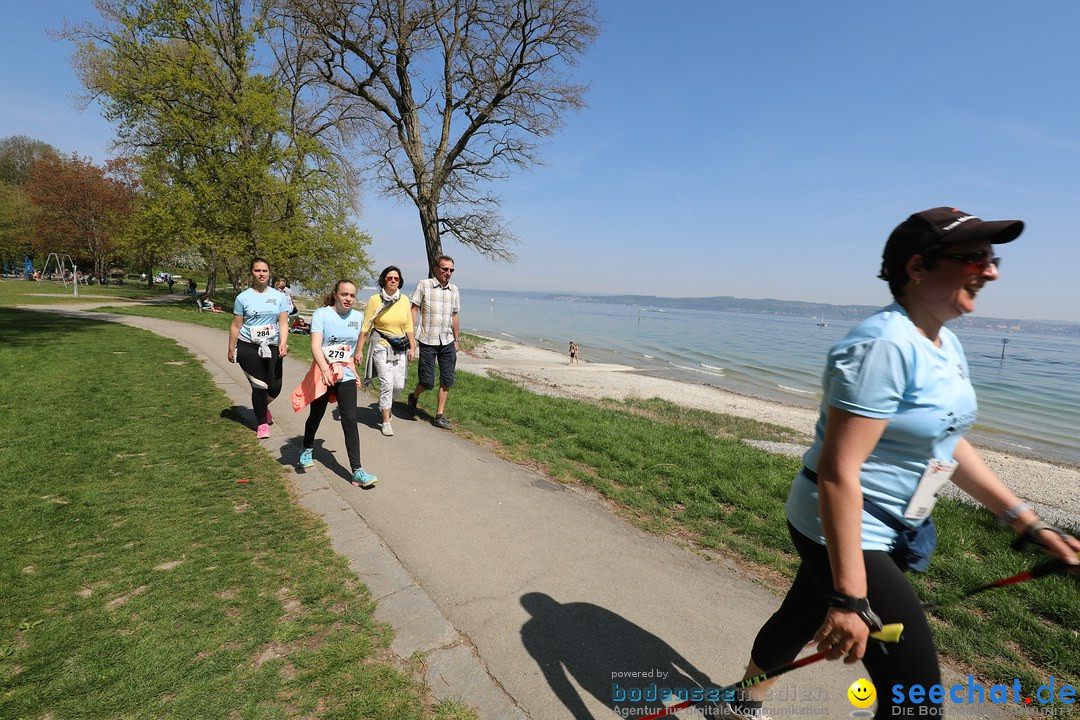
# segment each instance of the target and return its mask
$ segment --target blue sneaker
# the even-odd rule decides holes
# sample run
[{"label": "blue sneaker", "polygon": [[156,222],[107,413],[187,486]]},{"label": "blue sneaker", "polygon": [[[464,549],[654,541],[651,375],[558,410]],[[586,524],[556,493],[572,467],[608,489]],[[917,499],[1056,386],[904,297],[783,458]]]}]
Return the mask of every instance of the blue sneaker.
[{"label": "blue sneaker", "polygon": [[310,448],[304,448],[300,455],[298,465],[303,468],[309,468],[314,466],[312,455],[313,450]]},{"label": "blue sneaker", "polygon": [[354,471],[351,483],[364,488],[371,487],[377,482],[378,478],[362,469],[363,468],[359,468]]}]

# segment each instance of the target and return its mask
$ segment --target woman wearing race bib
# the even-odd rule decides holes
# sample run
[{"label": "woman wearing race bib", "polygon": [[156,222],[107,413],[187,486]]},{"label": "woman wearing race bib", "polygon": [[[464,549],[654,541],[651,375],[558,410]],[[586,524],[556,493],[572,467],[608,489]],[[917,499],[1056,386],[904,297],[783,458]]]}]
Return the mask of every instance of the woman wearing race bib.
[{"label": "woman wearing race bib", "polygon": [[364,385],[368,386],[377,374],[380,384],[379,408],[382,414],[381,432],[385,436],[392,436],[391,415],[392,402],[400,396],[405,384],[408,363],[414,359],[416,348],[410,300],[399,293],[404,281],[398,266],[389,266],[380,273],[378,283],[381,292],[370,297],[365,307],[363,330],[360,339],[360,348],[367,348],[367,360],[365,364]]},{"label": "woman wearing race bib", "polygon": [[250,265],[252,285],[237,296],[234,305],[234,319],[230,328],[227,357],[230,362],[238,362],[246,375],[252,389],[252,406],[256,417],[257,435],[259,439],[270,438],[269,425],[273,421],[268,406],[280,393],[282,380],[282,360],[287,354],[288,322],[288,299],[280,292],[270,287],[270,266],[265,259],[255,258]]},{"label": "woman wearing race bib", "polygon": [[[941,713],[931,695],[918,710],[908,694],[902,706],[894,706],[893,686],[929,688],[941,683],[937,653],[921,602],[903,571],[924,568],[934,544],[928,523],[938,487],[949,480],[998,516],[1000,522],[1069,564],[1076,564],[1080,541],[1046,524],[998,479],[963,436],[976,420],[976,401],[961,343],[943,323],[974,311],[976,295],[999,276],[993,245],[1014,241],[1024,229],[1021,221],[985,221],[953,208],[941,207],[913,214],[893,231],[885,247],[880,277],[888,282],[895,302],[863,321],[830,350],[823,378],[823,399],[814,442],[803,458],[804,467],[793,481],[786,508],[790,534],[802,563],[783,603],[757,634],[745,679],[792,661],[810,640],[830,659],[862,660],[878,693],[877,718]],[[724,717],[764,718],[761,699],[775,680],[766,680],[724,706]],[[904,624],[903,641],[887,647],[867,636],[883,622]]]},{"label": "woman wearing race bib", "polygon": [[353,308],[356,296],[356,285],[350,280],[339,280],[332,291],[324,300],[324,306],[317,309],[312,315],[311,328],[312,372],[318,373],[317,382],[320,393],[309,401],[310,413],[305,425],[303,448],[299,461],[300,467],[313,467],[312,450],[316,433],[332,395],[336,396],[352,476],[350,482],[361,487],[369,487],[377,482],[377,477],[365,471],[361,464],[356,408],[358,378],[355,364],[362,317]]}]

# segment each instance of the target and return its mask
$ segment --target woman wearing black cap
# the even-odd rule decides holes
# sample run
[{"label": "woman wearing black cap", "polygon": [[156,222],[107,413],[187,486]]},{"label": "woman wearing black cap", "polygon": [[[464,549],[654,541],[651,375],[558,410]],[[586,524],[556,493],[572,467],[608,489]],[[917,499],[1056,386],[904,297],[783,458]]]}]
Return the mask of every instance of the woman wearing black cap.
[{"label": "woman wearing black cap", "polygon": [[[951,480],[1019,533],[1071,564],[1076,564],[1080,541],[1046,524],[993,474],[963,435],[976,419],[976,400],[959,340],[943,323],[973,311],[978,293],[998,276],[999,259],[993,255],[993,245],[1014,241],[1024,229],[1021,221],[985,221],[956,209],[940,207],[914,214],[895,229],[885,247],[880,277],[888,282],[895,302],[863,321],[830,351],[823,379],[823,399],[814,442],[803,458],[805,467],[794,479],[786,505],[789,530],[802,562],[783,604],[757,634],[745,678],[792,661],[811,639],[831,659],[862,660],[878,690],[878,719],[907,713],[893,708],[893,685],[930,687],[941,682],[937,654],[921,603],[903,571],[924,569],[936,540],[929,514],[941,484]],[[763,718],[761,699],[771,683],[767,680],[723,708],[725,716]],[[882,622],[905,624],[904,639],[886,650],[867,636]],[[939,703],[926,700],[923,711]]]}]

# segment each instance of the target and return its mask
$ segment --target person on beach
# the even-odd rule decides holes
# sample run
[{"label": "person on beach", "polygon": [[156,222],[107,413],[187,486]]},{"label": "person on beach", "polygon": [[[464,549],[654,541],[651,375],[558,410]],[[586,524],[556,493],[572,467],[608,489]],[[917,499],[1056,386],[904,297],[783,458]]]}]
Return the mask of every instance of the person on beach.
[{"label": "person on beach", "polygon": [[458,350],[460,298],[458,287],[449,282],[456,267],[452,258],[441,254],[435,261],[434,276],[420,281],[411,298],[414,326],[419,326],[415,336],[419,344],[418,383],[408,397],[408,408],[415,419],[418,398],[422,393],[434,387],[436,362],[439,369],[439,385],[436,414],[432,424],[438,427],[449,430],[451,424],[444,416],[446,400],[455,378],[456,356]]},{"label": "person on beach", "polygon": [[[921,603],[903,571],[924,569],[937,540],[929,516],[940,486],[950,480],[999,517],[1000,522],[1069,564],[1076,565],[1080,541],[1045,523],[998,479],[963,435],[976,420],[976,402],[965,356],[957,338],[943,323],[974,311],[977,294],[1000,274],[992,246],[1016,240],[1024,228],[1021,220],[987,221],[952,208],[938,207],[911,215],[893,231],[885,245],[880,277],[888,282],[895,302],[861,322],[829,352],[823,380],[823,398],[813,444],[803,457],[804,468],[794,478],[786,503],[789,531],[802,563],[780,609],[762,626],[752,647],[745,679],[790,662],[810,640],[832,660],[863,661],[878,692],[877,718],[921,713],[913,707],[894,707],[892,693],[882,691],[895,685],[930,687],[941,682],[937,653]],[[773,681],[766,680],[723,706],[724,717],[764,718],[761,699]],[[867,636],[883,623],[904,623],[904,640],[887,648]],[[921,712],[940,713],[940,704],[928,699]]]},{"label": "person on beach", "polygon": [[252,389],[252,406],[255,414],[257,439],[270,438],[269,426],[273,421],[268,405],[280,394],[282,378],[282,359],[287,355],[288,321],[286,297],[270,286],[270,265],[264,258],[256,258],[250,263],[251,286],[236,296],[233,310],[234,318],[230,328],[227,356],[230,363],[237,361],[245,373]]},{"label": "person on beach", "polygon": [[385,436],[394,436],[391,421],[391,406],[404,389],[408,364],[413,361],[416,351],[411,303],[400,291],[404,280],[399,267],[390,265],[381,272],[378,281],[380,292],[370,297],[366,304],[359,346],[367,349],[363,381],[365,387],[370,385],[374,377],[378,377],[380,385],[379,406],[382,416],[381,432]]},{"label": "person on beach", "polygon": [[350,483],[366,488],[374,485],[378,478],[362,469],[356,407],[358,376],[356,370],[355,357],[362,321],[360,314],[353,309],[356,297],[356,285],[351,280],[341,279],[324,299],[323,306],[313,312],[311,324],[311,349],[313,360],[309,373],[292,395],[293,410],[298,411],[306,405],[310,406],[309,416],[306,422],[301,452],[298,463],[303,469],[314,466],[312,455],[315,436],[329,402],[336,397],[351,473]]},{"label": "person on beach", "polygon": [[570,360],[569,365],[574,365],[577,363],[578,351],[578,347],[576,343],[570,340],[569,347],[569,354]]}]

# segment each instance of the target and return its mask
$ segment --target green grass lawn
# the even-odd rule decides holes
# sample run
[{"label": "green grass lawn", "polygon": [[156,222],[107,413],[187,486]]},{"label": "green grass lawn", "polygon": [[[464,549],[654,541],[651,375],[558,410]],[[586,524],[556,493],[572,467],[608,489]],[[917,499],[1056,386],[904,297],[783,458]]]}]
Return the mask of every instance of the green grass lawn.
[{"label": "green grass lawn", "polygon": [[330,547],[321,521],[293,503],[282,466],[256,444],[199,362],[169,339],[121,325],[0,308],[0,493],[0,571],[4,597],[0,609],[0,718],[379,718],[472,718],[458,703],[432,703],[410,667],[400,667],[387,650],[391,631],[372,619],[373,604],[365,588]]},{"label": "green grass lawn", "polygon": [[[0,306],[12,306],[18,304],[46,304],[100,302],[100,297],[135,300],[161,297],[169,295],[167,287],[157,285],[153,288],[148,288],[145,283],[128,281],[123,285],[95,285],[79,287],[80,297],[75,297],[73,285],[69,282],[66,288],[62,283],[45,280],[39,282],[13,279],[2,279],[0,283]],[[184,295],[177,286],[172,295],[179,298]]]},{"label": "green grass lawn", "polygon": [[[797,560],[787,534],[783,503],[799,461],[748,447],[743,438],[800,442],[806,439],[791,430],[741,418],[682,408],[660,400],[592,403],[535,395],[506,380],[460,372],[446,410],[458,431],[511,460],[535,466],[558,481],[589,486],[606,497],[626,518],[658,534],[673,537],[697,547],[729,553],[763,566],[765,577],[792,576]],[[1025,688],[1036,688],[1053,675],[1059,684],[1080,684],[1080,587],[1075,576],[1056,576],[987,593],[935,612],[933,626],[941,651],[990,681],[1004,682],[1019,677]],[[975,586],[1017,573],[1046,557],[1034,551],[1019,554],[1008,548],[1013,534],[998,527],[989,513],[943,499],[935,511],[940,545],[928,573],[913,576],[913,583],[928,601],[941,593]],[[429,419],[434,413],[435,392],[421,397],[422,418]],[[411,364],[407,388],[415,386],[415,363]],[[482,340],[465,335],[461,340],[466,348]]]},{"label": "green grass lawn", "polygon": [[[139,304],[123,305],[104,305],[93,310],[97,312],[101,312],[149,317],[190,323],[223,330],[227,333],[232,320],[232,304],[223,307],[223,312],[219,313],[205,312],[199,312],[192,300],[184,302],[159,305],[143,305]],[[227,339],[223,340],[223,347]]]}]

